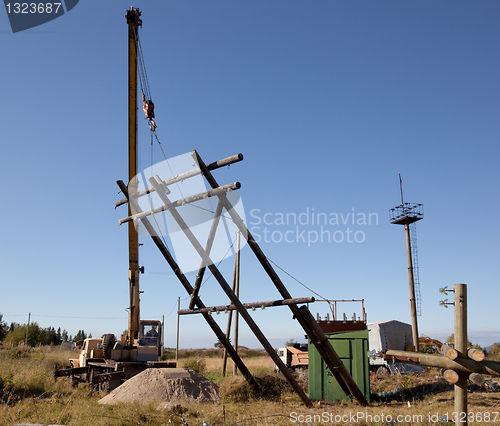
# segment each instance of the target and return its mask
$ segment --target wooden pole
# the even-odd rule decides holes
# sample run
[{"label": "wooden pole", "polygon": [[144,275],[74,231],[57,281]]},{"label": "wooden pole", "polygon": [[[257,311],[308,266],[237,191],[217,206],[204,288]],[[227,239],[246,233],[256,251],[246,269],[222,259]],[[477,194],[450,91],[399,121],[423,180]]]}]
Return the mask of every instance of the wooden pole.
[{"label": "wooden pole", "polygon": [[[448,383],[452,384],[456,384],[459,380],[459,373],[453,370],[445,370],[442,374],[444,378]],[[471,374],[476,374],[474,373],[473,373]]]},{"label": "wooden pole", "polygon": [[[222,187],[187,197],[176,201],[171,204],[171,208],[173,208],[205,199],[209,197],[225,195],[225,193],[230,191],[239,189],[242,185],[238,182],[234,182],[236,183],[229,184]],[[151,209],[147,211],[135,212],[127,217],[119,220],[119,225],[137,220],[147,216],[162,212],[169,209],[164,205]]]},{"label": "wooden pole", "polygon": [[471,348],[470,348],[467,353],[467,356],[472,359],[479,362],[483,361],[485,358],[485,354],[481,349]]},{"label": "wooden pole", "polygon": [[[233,360],[238,366],[245,378],[252,388],[258,391],[259,387],[257,383],[246,366],[236,352],[224,334],[215,320],[207,313],[203,313],[202,315],[216,336],[226,349]],[[193,288],[186,277],[183,273],[173,257],[161,239],[156,234],[155,230],[146,217],[140,220],[145,228],[171,268],[189,295],[193,293]],[[127,199],[129,199],[129,204],[133,204],[137,212],[141,210],[134,200],[130,200],[127,187],[122,181],[117,181],[117,184]],[[202,309],[206,307],[198,296],[195,302],[198,308]]]},{"label": "wooden pole", "polygon": [[164,183],[156,176],[148,180],[155,189],[157,193],[168,208],[172,216],[184,233],[207,266],[224,291],[236,307],[240,314],[266,351],[273,360],[290,384],[307,407],[312,408],[313,406],[311,402],[301,386],[297,382],[291,373],[274,350],[262,332],[258,327],[241,303],[218,269],[214,264],[192,232],[176,209],[172,207],[169,199],[163,190]]},{"label": "wooden pole", "polygon": [[29,313],[27,325],[27,327],[25,339],[25,345],[27,345],[28,341],[28,336],[30,323],[30,319],[31,313]]},{"label": "wooden pole", "polygon": [[417,320],[416,301],[413,270],[412,257],[411,244],[410,227],[408,223],[405,223],[406,240],[407,250],[408,275],[409,279],[410,303],[411,311],[412,329],[412,333],[413,343],[415,348],[415,352],[419,352],[419,348],[418,325]]},{"label": "wooden pole", "polygon": [[[231,302],[231,304],[227,306],[229,310],[228,321],[227,323],[226,336],[229,340],[230,338],[230,332],[232,323],[233,309],[235,309],[234,305]],[[223,366],[222,373],[225,378],[225,376],[227,363],[227,352],[228,351],[224,350],[223,357]],[[232,290],[234,292],[236,288],[236,278],[234,273],[233,277]],[[221,201],[218,202],[221,203]]]},{"label": "wooden pole", "polygon": [[[235,269],[234,273],[235,289],[235,295],[239,300],[239,291],[240,269],[240,233],[238,230],[237,235],[237,251],[235,257]],[[236,352],[238,352],[238,340],[239,322],[239,318],[238,311],[235,312],[234,335],[234,347]],[[233,375],[237,375],[238,372],[237,367],[234,363],[233,365]]]},{"label": "wooden pole", "polygon": [[443,344],[441,348],[441,351],[444,355],[453,360],[457,358],[458,358],[458,353],[456,349],[446,344]]},{"label": "wooden pole", "polygon": [[165,347],[165,328],[164,315],[162,315],[161,335],[161,347],[160,356],[163,356]]},{"label": "wooden pole", "polygon": [[179,342],[180,321],[180,313],[179,315],[180,307],[180,297],[178,297],[177,306],[178,307],[177,312],[177,318],[176,337],[176,362],[178,362]]},{"label": "wooden pole", "polygon": [[387,350],[384,357],[387,360],[392,361],[393,359],[398,362],[446,369],[450,369],[468,374],[473,373],[478,373],[487,375],[500,376],[500,362],[490,361],[486,361],[479,362],[466,358],[458,358],[453,360],[445,356],[436,354],[416,353],[407,351]]},{"label": "wooden pole", "polygon": [[[349,384],[345,383],[345,377],[341,376],[337,371],[328,354],[336,354],[328,339],[310,313],[309,314],[313,321],[311,324],[310,318],[305,319],[299,309],[296,305],[288,305],[291,311],[309,337],[321,356],[329,367],[342,389],[346,394],[350,394],[363,406],[368,406],[366,399],[348,372],[346,377]],[[227,198],[224,201],[225,207],[234,223],[239,229],[247,240],[249,246],[276,287],[284,299],[291,299],[292,297],[271,265],[258,244],[240,217]],[[194,149],[191,154],[202,171],[203,174],[212,188],[218,188],[218,183],[210,172],[197,152]],[[314,329],[310,326],[313,322],[318,327]],[[314,337],[316,332],[319,337]]]},{"label": "wooden pole", "polygon": [[[243,160],[243,156],[241,153],[206,165],[209,170],[213,170],[236,163]],[[201,174],[201,170],[198,168],[187,172],[179,174],[163,181],[167,185],[171,185],[175,183],[189,178],[197,175]],[[139,197],[155,192],[154,187],[149,187],[136,193],[134,197],[138,198]],[[128,203],[127,198],[124,198],[115,203],[115,208],[127,203]]]},{"label": "wooden pole", "polygon": [[[230,338],[230,333],[232,322],[232,317],[233,311],[232,308],[229,312],[227,326],[226,332],[226,336],[229,341]],[[222,373],[223,377],[225,377],[227,364],[227,351],[228,350],[224,349],[223,356],[223,362]]]},{"label": "wooden pole", "polygon": [[[217,205],[206,246],[205,250],[210,254],[217,229],[218,225],[220,221],[220,217],[222,213],[223,207],[221,200],[219,200]],[[193,292],[189,305],[189,309],[193,310],[195,303],[195,298],[197,297],[200,287],[201,286],[206,268],[206,265],[202,262],[198,272],[194,286]]]},{"label": "wooden pole", "polygon": [[[467,286],[464,284],[455,284],[454,289],[454,299],[455,329],[454,337],[455,341],[455,348],[458,353],[458,359],[462,360],[467,358]],[[456,425],[467,425],[467,383],[468,375],[463,372],[459,372],[459,381],[454,385],[455,389],[455,400],[454,409],[457,414]]]},{"label": "wooden pole", "polygon": [[[298,298],[279,300],[259,302],[244,303],[242,306],[247,309],[254,309],[270,307],[283,306],[294,305],[306,303],[315,303],[315,297],[306,297],[304,298]],[[223,311],[228,311],[230,312],[236,310],[236,307],[232,304],[224,305],[212,307],[207,307],[203,309],[193,309],[195,310],[184,309],[179,311],[180,315],[185,315],[203,313],[211,313]]]},{"label": "wooden pole", "polygon": [[485,381],[485,379],[483,375],[478,373],[471,373],[469,376],[469,380],[477,385],[482,386],[484,385]]}]

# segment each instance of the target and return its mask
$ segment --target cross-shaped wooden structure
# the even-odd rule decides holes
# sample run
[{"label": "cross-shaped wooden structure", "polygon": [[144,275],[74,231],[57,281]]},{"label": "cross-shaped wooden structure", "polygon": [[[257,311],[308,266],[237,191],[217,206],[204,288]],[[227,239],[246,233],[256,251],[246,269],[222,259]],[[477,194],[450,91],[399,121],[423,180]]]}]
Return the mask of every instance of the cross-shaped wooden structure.
[{"label": "cross-shaped wooden structure", "polygon": [[[128,187],[121,181],[116,182],[127,199],[119,201],[117,206],[128,202],[133,213],[118,222],[123,223],[140,221],[191,298],[190,313],[198,313],[203,316],[238,368],[247,380],[255,389],[259,386],[211,314],[221,307],[206,307],[201,300],[199,293],[200,286],[205,269],[208,268],[241,316],[307,407],[313,407],[310,400],[247,311],[250,304],[242,304],[218,268],[209,257],[220,217],[224,209],[246,240],[249,246],[284,300],[265,302],[268,306],[287,305],[319,353],[345,393],[352,396],[363,406],[367,406],[368,402],[358,387],[306,305],[298,307],[305,300],[293,299],[227,196],[228,191],[239,189],[241,185],[237,182],[220,187],[210,171],[240,161],[244,158],[241,154],[206,165],[195,150],[190,153],[197,167],[194,169],[162,180],[158,175],[148,179],[151,186],[138,192],[133,184]],[[162,211],[168,211],[196,251],[202,260],[194,287],[190,283],[170,252],[149,221],[149,216]],[[218,198],[211,228],[205,247],[198,240],[176,208],[209,197]],[[171,201],[168,196],[170,192],[168,186],[193,176],[202,174],[212,189],[203,193],[197,194],[178,200]],[[138,203],[139,198],[153,192],[157,193],[164,205],[143,212]]]},{"label": "cross-shaped wooden structure", "polygon": [[467,407],[467,391],[468,379],[477,384],[484,384],[483,374],[500,376],[500,362],[484,360],[484,353],[476,349],[467,349],[467,284],[455,284],[454,290],[454,348],[447,348],[444,355],[418,353],[403,351],[387,350],[383,358],[400,362],[444,369],[443,375],[446,380],[454,385],[454,416],[456,425],[467,425],[468,416]]}]

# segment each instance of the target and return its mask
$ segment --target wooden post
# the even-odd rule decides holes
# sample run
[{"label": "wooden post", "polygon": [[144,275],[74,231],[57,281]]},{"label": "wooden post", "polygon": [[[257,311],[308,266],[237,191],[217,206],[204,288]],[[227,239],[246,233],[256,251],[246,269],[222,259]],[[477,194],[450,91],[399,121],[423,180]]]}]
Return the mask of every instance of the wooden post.
[{"label": "wooden post", "polygon": [[[227,326],[226,332],[226,336],[229,340],[230,336],[230,332],[232,323],[233,309],[231,308],[235,308],[233,304],[232,303],[228,306],[229,312]],[[223,357],[223,366],[222,373],[225,378],[225,376],[227,363],[227,352],[228,351],[224,350]],[[236,288],[236,279],[235,275],[233,276],[232,291],[234,292]],[[221,203],[220,199],[218,203]],[[237,352],[237,347],[236,350]]]},{"label": "wooden post", "polygon": [[25,339],[25,345],[27,345],[28,341],[28,336],[30,323],[30,319],[31,313],[29,313],[27,325],[27,327]]},{"label": "wooden post", "polygon": [[451,359],[454,360],[457,358],[458,358],[458,351],[454,348],[446,344],[443,344],[441,348],[441,352],[446,356]]},{"label": "wooden post", "polygon": [[307,407],[312,408],[313,406],[311,402],[301,386],[297,382],[291,373],[282,361],[247,311],[236,296],[218,269],[214,264],[192,232],[176,209],[171,207],[170,200],[163,190],[163,182],[156,176],[149,180],[177,223],[207,266],[224,291],[236,307],[240,314],[266,351],[273,360],[290,384]]},{"label": "wooden post", "polygon": [[456,384],[459,380],[459,374],[454,370],[446,370],[442,373],[444,378],[448,383],[452,384]]},{"label": "wooden post", "polygon": [[[454,335],[455,343],[455,348],[458,353],[458,359],[467,359],[467,286],[464,284],[455,284],[454,289],[454,301],[455,331]],[[454,409],[457,414],[456,425],[467,425],[467,384],[468,374],[459,371],[459,379],[455,386],[455,400]]]},{"label": "wooden post", "polygon": [[161,351],[160,355],[163,356],[165,347],[165,328],[164,315],[162,315],[161,334]]},{"label": "wooden post", "polygon": [[[217,205],[206,246],[205,250],[210,254],[215,236],[222,212],[223,205],[220,199]],[[195,298],[197,297],[200,287],[201,286],[206,268],[206,265],[202,262],[198,272],[194,286],[193,292],[189,305],[188,309],[193,309],[195,304]]]},{"label": "wooden post", "polygon": [[177,313],[177,318],[176,337],[176,362],[178,362],[179,342],[180,321],[180,313],[179,315],[180,307],[180,297],[178,297],[177,308],[178,306]]},{"label": "wooden post", "polygon": [[[294,305],[308,303],[315,303],[315,297],[306,297],[304,298],[298,298],[278,300],[258,302],[245,303],[241,305],[246,309],[250,309],[254,310],[260,308]],[[204,313],[213,313],[223,311],[232,311],[237,310],[235,306],[232,303],[228,305],[224,305],[202,308],[204,309],[196,309],[192,310],[188,309],[184,309],[179,311],[179,315],[186,315]]]},{"label": "wooden post", "polygon": [[[232,308],[229,312],[227,326],[226,332],[226,336],[229,341],[230,338],[230,333],[232,322],[232,317],[233,311]],[[227,351],[228,350],[224,349],[223,356],[223,361],[222,374],[224,378],[226,373],[227,359]]]},{"label": "wooden post", "polygon": [[[237,235],[237,251],[235,257],[234,285],[236,297],[239,299],[239,290],[240,268],[240,233],[238,230]],[[236,352],[238,352],[238,340],[239,322],[239,318],[238,311],[235,312],[234,335],[234,347]],[[237,375],[238,369],[237,371],[237,366],[233,363],[233,375]]]},{"label": "wooden post", "polygon": [[477,385],[482,386],[484,385],[485,381],[485,379],[483,375],[478,373],[471,373],[469,376],[469,380]]},{"label": "wooden post", "polygon": [[449,359],[448,357],[436,354],[416,353],[412,352],[395,350],[387,350],[384,358],[390,361],[394,360],[400,362],[411,364],[454,370],[458,372],[463,372],[468,374],[473,373],[478,373],[487,375],[500,376],[500,362],[492,361],[485,361],[479,362],[466,358],[458,358],[454,360]]},{"label": "wooden post", "polygon": [[485,353],[480,349],[473,348],[469,349],[467,353],[468,357],[476,361],[480,362],[484,360],[485,358]]}]

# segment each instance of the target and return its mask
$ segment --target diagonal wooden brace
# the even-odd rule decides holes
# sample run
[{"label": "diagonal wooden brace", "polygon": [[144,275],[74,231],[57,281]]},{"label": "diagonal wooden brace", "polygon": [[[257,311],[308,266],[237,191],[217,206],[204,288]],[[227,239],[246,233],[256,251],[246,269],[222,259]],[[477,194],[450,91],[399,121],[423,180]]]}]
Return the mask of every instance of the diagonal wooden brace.
[{"label": "diagonal wooden brace", "polygon": [[[241,185],[238,181],[218,188],[184,198],[171,203],[171,207],[178,207],[215,196],[225,196],[225,193],[230,191],[239,189]],[[163,205],[152,209],[147,211],[137,210],[132,209],[135,214],[119,220],[119,225],[135,220],[143,219],[141,218],[165,211],[167,207]],[[138,207],[137,203],[133,203]]]},{"label": "diagonal wooden brace", "polygon": [[163,190],[163,183],[159,177],[155,176],[149,180],[173,217],[211,272],[240,314],[259,341],[301,399],[307,407],[312,408],[313,406],[311,402],[301,386],[297,383],[295,379],[264,335],[240,301],[210,258],[181,216],[175,208],[170,208],[171,203],[167,196]]},{"label": "diagonal wooden brace", "polygon": [[[203,317],[211,328],[216,336],[225,348],[249,384],[258,392],[259,386],[233,347],[229,340],[216,322],[208,313],[203,313]],[[173,257],[161,239],[157,236],[153,227],[149,222],[147,217],[141,219],[142,223],[156,245],[173,271],[189,295],[193,294],[193,288],[186,277],[183,273]],[[127,186],[122,181],[116,181],[119,187],[130,202]],[[196,296],[195,303],[198,308],[202,309],[206,307],[202,302],[200,298]],[[140,211],[139,205],[135,205],[134,208]]]},{"label": "diagonal wooden brace", "polygon": [[[360,405],[365,406],[369,405],[366,399],[353,379],[345,367],[340,369],[336,360],[341,361],[324,333],[311,315],[312,321],[295,305],[289,305],[290,309],[312,342],[338,382],[344,392],[351,395],[357,400]],[[291,299],[292,297],[271,265],[248,229],[227,198],[225,197],[224,201],[224,206],[235,224],[246,238],[248,244],[284,299]],[[217,182],[195,149],[191,153],[209,184],[214,189],[219,187]],[[317,328],[311,326],[316,324]]]},{"label": "diagonal wooden brace", "polygon": [[[223,208],[223,204],[221,199],[219,199],[210,231],[205,250],[206,250],[207,254],[210,254],[215,236],[217,228],[219,223]],[[199,290],[205,273],[206,267],[203,261],[202,262],[198,272],[194,286],[193,292],[191,295],[191,299],[189,305],[190,310],[194,309],[195,299],[198,295]]]}]

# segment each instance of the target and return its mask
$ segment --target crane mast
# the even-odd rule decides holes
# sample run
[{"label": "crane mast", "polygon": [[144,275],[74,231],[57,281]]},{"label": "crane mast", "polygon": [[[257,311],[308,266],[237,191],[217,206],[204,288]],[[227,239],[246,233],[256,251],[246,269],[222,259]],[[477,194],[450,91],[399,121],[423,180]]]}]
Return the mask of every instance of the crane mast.
[{"label": "crane mast", "polygon": [[[126,15],[128,26],[128,91],[129,95],[128,106],[128,138],[129,142],[128,146],[129,168],[129,193],[134,194],[137,188],[130,188],[131,183],[135,181],[133,178],[137,175],[137,77],[138,27],[143,24],[140,18],[141,10],[130,7]],[[134,340],[138,338],[139,322],[140,317],[139,302],[139,256],[138,252],[139,244],[137,230],[133,221],[128,223],[129,257],[129,287],[130,297],[127,340],[127,345],[134,346]],[[133,214],[129,202],[128,209],[128,215]]]}]

